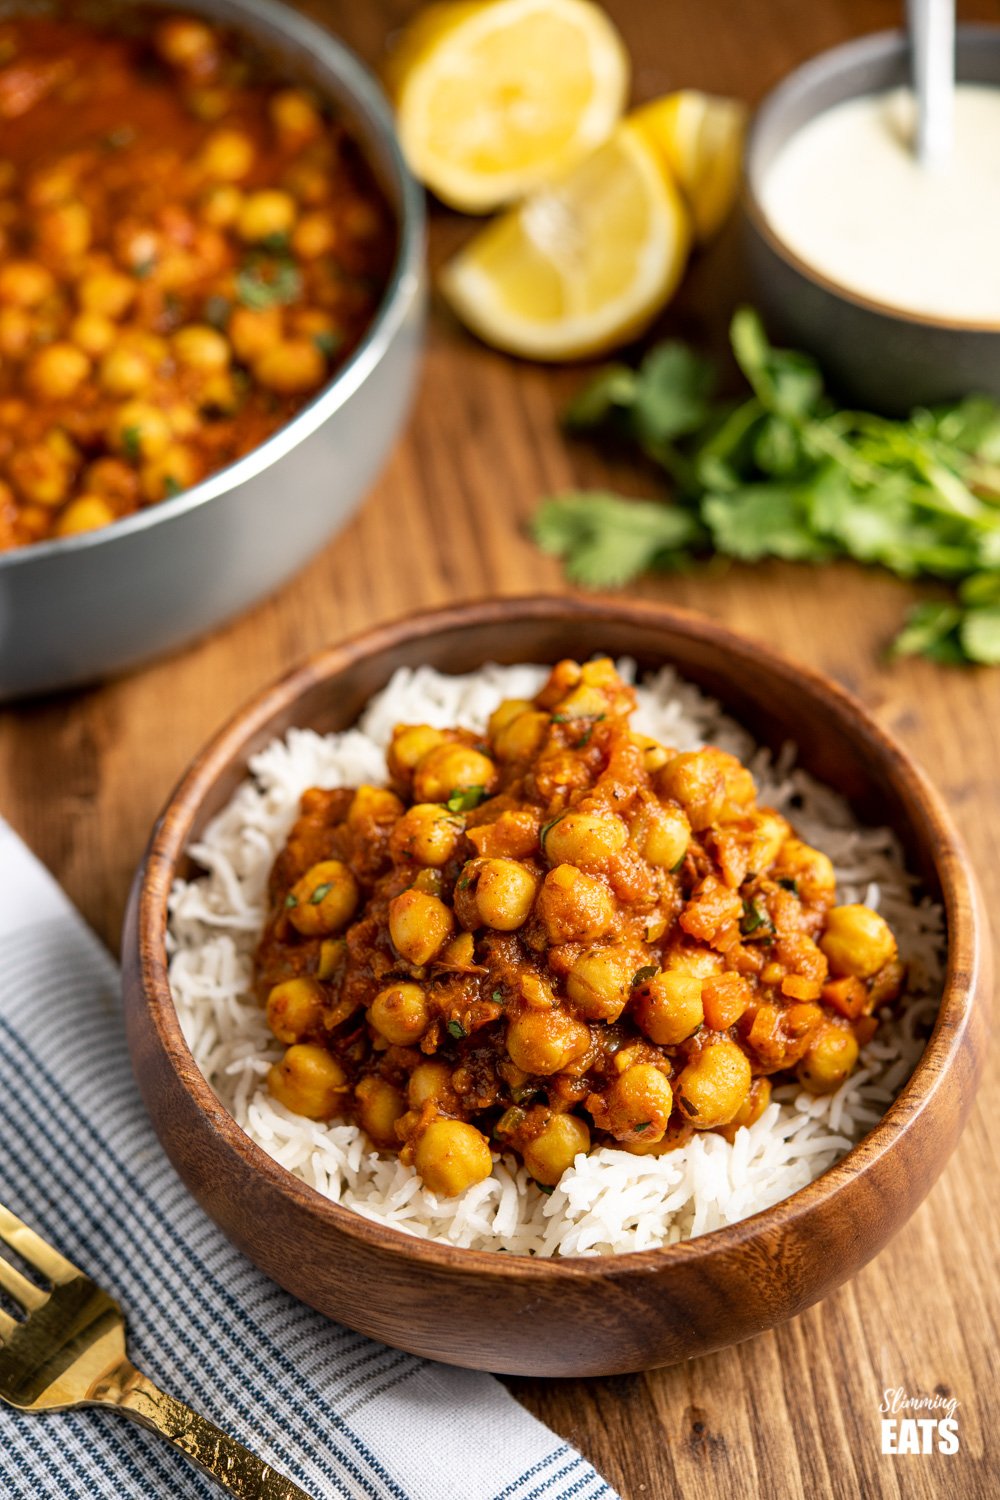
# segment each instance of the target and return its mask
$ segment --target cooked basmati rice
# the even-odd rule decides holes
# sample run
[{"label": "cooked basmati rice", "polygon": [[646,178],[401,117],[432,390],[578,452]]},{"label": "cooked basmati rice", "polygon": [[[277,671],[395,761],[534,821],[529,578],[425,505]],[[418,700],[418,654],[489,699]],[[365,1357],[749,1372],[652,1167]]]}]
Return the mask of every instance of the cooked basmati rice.
[{"label": "cooked basmati rice", "polygon": [[[792,746],[774,759],[712,701],[668,667],[640,687],[635,727],[683,750],[710,742],[733,752],[753,769],[763,802],[787,813],[800,836],[827,852],[837,870],[839,899],[877,906],[896,932],[909,972],[907,998],[862,1051],[857,1069],[835,1094],[815,1098],[793,1083],[779,1088],[759,1121],[737,1132],[733,1144],[709,1132],[662,1156],[639,1157],[608,1146],[579,1157],[551,1194],[544,1195],[513,1156],[496,1157],[493,1175],[456,1198],[437,1198],[396,1156],[380,1156],[355,1124],[315,1122],[291,1113],[270,1097],[263,1078],[281,1052],[252,993],[252,954],[264,921],[269,870],[293,823],[302,791],[386,780],[384,750],[398,721],[482,730],[501,697],[531,698],[548,670],[523,664],[452,678],[428,668],[400,670],[368,707],[357,727],[328,737],[296,728],[251,758],[251,775],[189,853],[207,873],[174,886],[170,903],[170,981],[185,1038],[204,1075],[237,1122],[272,1157],[321,1193],[361,1214],[418,1236],[461,1246],[533,1255],[590,1255],[642,1250],[711,1232],[778,1202],[826,1170],[871,1128],[912,1072],[939,1003],[944,924],[940,907],[918,897],[891,830],[859,827],[842,798],[795,767]],[[634,663],[619,666],[634,681]]]}]

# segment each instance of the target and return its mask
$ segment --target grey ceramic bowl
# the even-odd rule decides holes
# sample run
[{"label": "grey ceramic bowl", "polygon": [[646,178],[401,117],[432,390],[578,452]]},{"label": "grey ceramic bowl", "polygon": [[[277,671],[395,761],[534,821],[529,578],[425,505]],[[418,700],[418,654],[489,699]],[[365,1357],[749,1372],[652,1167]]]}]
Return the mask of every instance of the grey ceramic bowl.
[{"label": "grey ceramic bowl", "polygon": [[[844,100],[896,87],[909,81],[910,53],[906,34],[896,31],[863,37],[817,56],[793,73],[766,98],[756,115],[746,146],[744,205],[748,258],[755,298],[774,337],[815,354],[835,388],[857,402],[881,412],[902,413],[916,405],[951,400],[976,390],[1000,397],[1000,325],[969,323],[901,311],[841,287],[798,258],[781,240],[769,224],[761,202],[761,186],[776,155],[791,136],[816,115]],[[968,26],[957,29],[956,74],[963,81],[1000,85],[1000,27]]]},{"label": "grey ceramic bowl", "polygon": [[[328,386],[293,420],[253,452],[188,491],[97,532],[26,547],[0,555],[0,700],[78,684],[118,671],[189,641],[249,606],[298,570],[351,515],[373,480],[405,420],[416,372],[424,320],[424,212],[422,194],[403,163],[388,105],[375,81],[351,53],[319,26],[272,0],[184,0],[183,10],[204,15],[252,37],[290,78],[309,84],[336,104],[350,123],[397,216],[400,244],[392,278],[366,338]],[[0,1],[0,16],[18,12],[19,2]],[[83,13],[113,14],[113,5],[102,4]],[[83,10],[83,6],[59,3],[60,13]]]}]

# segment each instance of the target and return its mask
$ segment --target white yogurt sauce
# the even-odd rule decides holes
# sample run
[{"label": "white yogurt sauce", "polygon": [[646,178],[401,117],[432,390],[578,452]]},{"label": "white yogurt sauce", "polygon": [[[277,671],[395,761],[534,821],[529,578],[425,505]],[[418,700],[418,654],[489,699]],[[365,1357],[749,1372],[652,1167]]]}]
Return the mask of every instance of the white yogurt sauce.
[{"label": "white yogurt sauce", "polygon": [[1000,88],[960,83],[956,88],[953,149],[949,162],[939,169],[922,169],[911,147],[916,112],[912,95],[907,89],[849,100],[826,111],[804,126],[779,152],[762,183],[761,204],[774,232],[801,260],[844,288],[905,310],[969,322],[1000,321]]}]

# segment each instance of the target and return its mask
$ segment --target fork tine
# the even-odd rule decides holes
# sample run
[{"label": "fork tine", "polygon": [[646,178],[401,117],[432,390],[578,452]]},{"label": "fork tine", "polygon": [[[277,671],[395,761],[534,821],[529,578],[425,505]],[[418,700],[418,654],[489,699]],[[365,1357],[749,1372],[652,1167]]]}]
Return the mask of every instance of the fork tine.
[{"label": "fork tine", "polygon": [[0,1241],[5,1243],[43,1276],[54,1284],[64,1284],[83,1274],[75,1265],[64,1257],[7,1208],[0,1204]]},{"label": "fork tine", "polygon": [[3,1341],[10,1338],[14,1331],[19,1326],[16,1319],[0,1308],[0,1346],[2,1346]]},{"label": "fork tine", "polygon": [[0,1255],[0,1288],[8,1293],[10,1297],[26,1311],[30,1312],[36,1310],[46,1302],[50,1294],[32,1282]]}]

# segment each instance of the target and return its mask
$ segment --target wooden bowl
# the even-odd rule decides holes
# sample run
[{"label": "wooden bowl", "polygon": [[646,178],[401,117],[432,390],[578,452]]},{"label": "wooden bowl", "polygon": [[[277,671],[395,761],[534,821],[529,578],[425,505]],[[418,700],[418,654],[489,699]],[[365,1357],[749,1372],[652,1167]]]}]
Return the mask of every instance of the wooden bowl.
[{"label": "wooden bowl", "polygon": [[[340,1322],[390,1344],[449,1363],[515,1374],[574,1376],[627,1372],[667,1364],[748,1338],[809,1307],[866,1263],[910,1217],[939,1174],[958,1139],[972,1102],[984,1054],[991,975],[987,928],[974,876],[940,799],[904,751],[836,684],[698,616],[672,609],[539,598],[460,605],[375,629],[311,658],[244,708],[192,763],[157,824],[134,882],[123,940],[127,1038],[140,1089],[169,1158],[202,1207],[249,1257],[293,1294]],[[294,724],[329,731],[348,727],[397,666],[427,663],[451,673],[472,670],[488,660],[548,662],[599,652],[635,657],[643,669],[669,663],[715,696],[765,744],[797,740],[805,767],[849,797],[862,818],[893,825],[929,892],[945,904],[948,939],[947,975],[938,1021],[910,1083],[867,1137],[824,1175],[780,1204],[733,1226],[670,1247],[603,1258],[534,1259],[424,1242],[335,1206],[282,1168],[249,1139],[219,1103],[183,1041],[168,985],[165,946],[168,894],[175,876],[192,872],[184,851],[247,775],[247,757]]]}]

